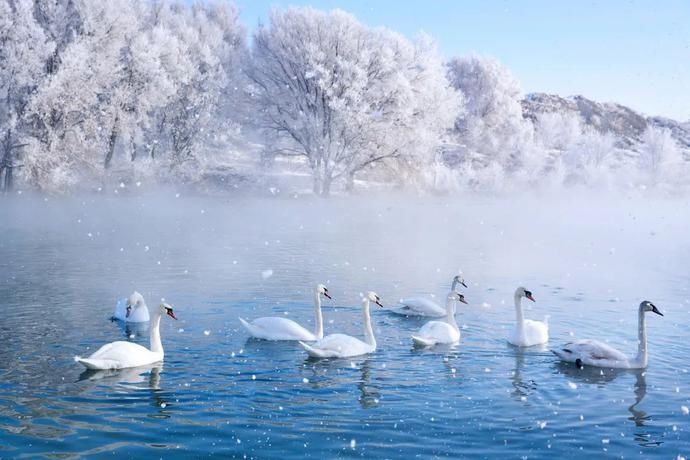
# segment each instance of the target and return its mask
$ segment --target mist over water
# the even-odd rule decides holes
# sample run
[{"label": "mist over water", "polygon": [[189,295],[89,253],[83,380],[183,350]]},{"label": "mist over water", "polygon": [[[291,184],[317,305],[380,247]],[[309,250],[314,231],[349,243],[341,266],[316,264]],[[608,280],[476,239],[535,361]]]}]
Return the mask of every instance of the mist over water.
[{"label": "mist over water", "polygon": [[[622,195],[570,194],[491,197],[476,195],[432,197],[393,195],[325,199],[289,198],[209,197],[168,190],[133,195],[57,197],[18,196],[0,200],[0,389],[0,457],[38,454],[127,455],[219,454],[265,458],[382,457],[500,455],[550,458],[574,454],[636,457],[689,455],[686,406],[690,406],[690,377],[687,372],[690,301],[688,272],[690,208],[686,199]],[[318,283],[326,284],[334,299],[324,303],[325,331],[361,335],[360,293],[376,290],[387,307],[410,295],[431,295],[443,300],[458,269],[469,283],[458,319],[463,337],[459,346],[414,352],[409,338],[425,321],[394,316],[384,309],[372,312],[379,348],[373,355],[351,360],[312,362],[296,343],[251,341],[236,317],[285,316],[313,328],[312,289]],[[108,321],[116,302],[137,289],[152,307],[163,298],[174,305],[179,321],[163,320],[161,334],[167,357],[162,365],[138,371],[89,375],[71,358],[86,355],[111,340],[131,340],[148,346],[148,333]],[[646,372],[587,372],[558,364],[549,349],[574,338],[597,338],[633,356],[637,350],[637,306],[642,299],[652,300],[666,316],[648,319],[650,362]],[[550,342],[545,348],[517,350],[505,342],[514,324],[513,292],[519,284],[531,289],[537,301],[525,311],[528,318],[550,317]]]}]

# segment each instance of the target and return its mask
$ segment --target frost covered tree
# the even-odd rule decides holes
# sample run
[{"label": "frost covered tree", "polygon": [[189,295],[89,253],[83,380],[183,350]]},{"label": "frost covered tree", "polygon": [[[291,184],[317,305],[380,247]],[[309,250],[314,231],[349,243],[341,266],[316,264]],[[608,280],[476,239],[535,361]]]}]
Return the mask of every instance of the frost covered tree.
[{"label": "frost covered tree", "polygon": [[662,128],[650,125],[643,133],[639,149],[639,166],[642,176],[647,178],[651,185],[655,185],[658,183],[671,178],[673,174],[673,168],[679,167],[683,162],[683,158],[678,144],[672,136],[670,130],[666,128]]},{"label": "frost covered tree", "polygon": [[[181,158],[190,158],[193,150],[200,145],[210,131],[227,126],[227,113],[219,114],[220,106],[228,112],[234,101],[224,91],[238,69],[237,56],[244,51],[243,30],[238,22],[236,9],[228,2],[190,4],[164,1],[120,0],[97,2],[86,0],[62,0],[33,2],[1,0],[0,5],[15,15],[16,6],[27,5],[25,19],[37,32],[22,32],[21,21],[9,20],[0,33],[6,33],[8,45],[3,47],[0,53],[13,53],[25,47],[39,57],[36,66],[25,50],[24,62],[9,55],[0,65],[9,65],[8,75],[21,76],[30,71],[34,73],[24,80],[33,83],[17,93],[26,95],[21,106],[24,110],[22,175],[29,183],[42,188],[58,190],[75,185],[85,178],[99,178],[116,160],[119,169],[141,156],[156,158],[162,170],[170,170],[169,166],[182,163]],[[47,43],[45,53],[38,53],[42,42]],[[13,19],[11,14],[3,14],[0,20]],[[12,91],[17,92],[19,86],[12,84]],[[40,39],[38,32],[49,38]]]},{"label": "frost covered tree", "polygon": [[594,184],[604,185],[608,181],[611,170],[618,166],[616,138],[611,132],[601,133],[593,127],[586,125],[577,113],[567,112],[551,112],[538,115],[535,124],[535,132],[534,136],[537,147],[543,150],[548,163],[562,166],[564,178],[567,182],[595,185]]},{"label": "frost covered tree", "polygon": [[121,86],[124,70],[124,47],[136,32],[138,23],[133,1],[118,0],[111,2],[99,2],[81,1],[75,3],[75,12],[79,17],[79,32],[66,44],[57,57],[53,57],[53,69],[32,99],[31,108],[36,142],[27,161],[27,172],[32,182],[52,188],[59,188],[76,183],[83,176],[91,176],[100,169],[109,152],[107,146],[117,125],[120,105],[119,100],[122,96]]},{"label": "frost covered tree", "polygon": [[27,107],[33,94],[42,81],[46,64],[54,49],[54,44],[46,36],[33,16],[33,2],[29,0],[0,0],[0,190],[8,190],[12,185],[14,169],[21,165],[17,163],[21,150],[27,146],[26,130],[27,126]]},{"label": "frost covered tree", "polygon": [[328,196],[333,180],[344,178],[351,185],[356,173],[369,166],[388,160],[429,156],[442,132],[451,126],[461,102],[444,77],[442,64],[427,39],[414,44],[390,31],[366,27],[349,14],[339,10],[324,13],[307,7],[272,11],[269,26],[260,26],[254,35],[249,73],[252,96],[257,108],[260,127],[276,136],[276,154],[304,156],[312,172],[314,193]]},{"label": "frost covered tree", "polygon": [[531,141],[531,125],[523,118],[521,103],[521,89],[519,83],[504,66],[494,59],[485,57],[471,56],[451,59],[448,63],[448,77],[453,87],[461,91],[465,99],[465,112],[455,122],[455,131],[458,142],[464,145],[470,160],[484,166],[493,161],[499,163],[509,172],[518,169],[523,147]]},{"label": "frost covered tree", "polygon": [[[168,136],[174,163],[178,164],[190,159],[198,142],[212,130],[224,125],[218,122],[221,109],[228,109],[239,97],[231,84],[238,79],[239,59],[244,53],[244,29],[239,25],[237,9],[226,3],[196,4],[190,9],[174,5],[165,8],[157,13],[158,22],[167,28],[176,42],[177,66],[172,68],[172,77],[176,84],[176,88],[165,108],[159,114],[159,126],[162,137]],[[226,111],[222,116],[228,116]]]}]

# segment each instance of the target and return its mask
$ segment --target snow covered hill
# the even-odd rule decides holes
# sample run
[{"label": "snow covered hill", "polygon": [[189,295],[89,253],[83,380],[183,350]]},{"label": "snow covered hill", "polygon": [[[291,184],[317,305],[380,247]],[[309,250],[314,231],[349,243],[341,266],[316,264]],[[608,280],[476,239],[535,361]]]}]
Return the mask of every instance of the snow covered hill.
[{"label": "snow covered hill", "polygon": [[522,100],[523,116],[535,122],[540,114],[548,113],[575,114],[579,115],[584,124],[592,127],[603,134],[609,133],[613,135],[621,148],[629,148],[642,141],[642,136],[646,129],[651,126],[670,129],[673,137],[681,147],[690,148],[690,122],[682,122],[662,117],[648,117],[625,106],[615,103],[601,103],[579,96],[564,97],[557,95],[542,93],[530,93]]}]

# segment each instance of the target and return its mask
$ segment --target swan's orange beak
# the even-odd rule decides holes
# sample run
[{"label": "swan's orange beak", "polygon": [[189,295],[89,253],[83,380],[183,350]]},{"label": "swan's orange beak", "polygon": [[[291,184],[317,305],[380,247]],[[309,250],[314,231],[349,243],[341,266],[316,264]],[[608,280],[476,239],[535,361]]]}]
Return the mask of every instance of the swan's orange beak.
[{"label": "swan's orange beak", "polygon": [[534,298],[531,293],[527,293],[529,294],[526,294],[526,298],[527,298],[532,301],[535,302],[536,302]]},{"label": "swan's orange beak", "polygon": [[132,307],[128,305],[126,308],[126,315],[125,315],[127,319],[129,317],[131,313]]}]

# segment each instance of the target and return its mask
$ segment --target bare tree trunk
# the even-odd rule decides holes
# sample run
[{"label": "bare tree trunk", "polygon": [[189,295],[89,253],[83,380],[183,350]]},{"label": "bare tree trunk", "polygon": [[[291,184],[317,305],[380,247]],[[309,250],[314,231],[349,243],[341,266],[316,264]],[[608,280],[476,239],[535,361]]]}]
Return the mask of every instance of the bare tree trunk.
[{"label": "bare tree trunk", "polygon": [[108,151],[106,155],[104,165],[105,169],[109,168],[113,157],[117,139],[118,133],[117,124],[118,126],[118,117],[116,117],[115,121],[112,128],[111,133],[108,144]]},{"label": "bare tree trunk", "polygon": [[311,164],[313,180],[313,193],[318,196],[321,195],[322,189],[321,164],[321,161],[322,160],[318,159],[310,162]]},{"label": "bare tree trunk", "polygon": [[12,184],[12,163],[10,139],[11,139],[11,130],[8,130],[2,142],[2,147],[3,153],[0,159],[0,192],[9,192]]},{"label": "bare tree trunk", "polygon": [[5,177],[4,189],[2,189],[6,192],[10,192],[12,190],[13,186],[13,167],[11,166],[6,166]]},{"label": "bare tree trunk", "polygon": [[332,171],[330,171],[328,167],[327,162],[323,162],[322,180],[321,195],[323,197],[328,197],[330,194],[331,187],[333,179],[333,175]]},{"label": "bare tree trunk", "polygon": [[316,196],[321,194],[321,183],[318,171],[313,171],[313,192]]},{"label": "bare tree trunk", "polygon": [[351,171],[347,173],[346,178],[346,183],[345,187],[347,192],[352,192],[354,189],[354,180],[355,172]]},{"label": "bare tree trunk", "polygon": [[332,182],[332,178],[327,175],[326,175],[323,180],[321,192],[320,196],[325,198],[329,196],[330,194],[331,186]]}]

